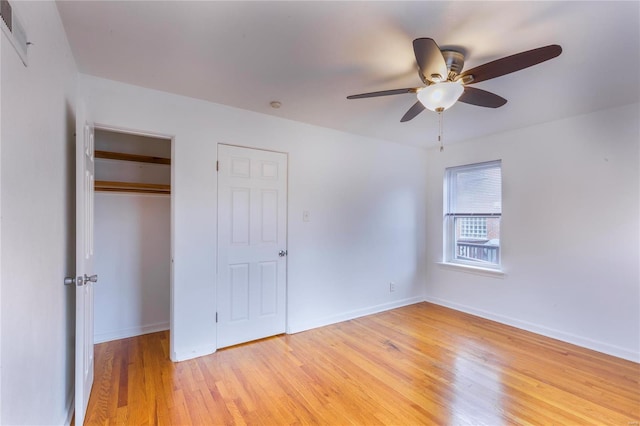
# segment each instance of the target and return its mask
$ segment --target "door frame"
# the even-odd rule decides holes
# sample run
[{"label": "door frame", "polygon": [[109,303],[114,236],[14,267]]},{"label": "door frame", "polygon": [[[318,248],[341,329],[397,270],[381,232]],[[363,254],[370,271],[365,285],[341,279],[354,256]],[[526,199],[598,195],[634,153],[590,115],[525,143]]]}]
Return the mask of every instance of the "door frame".
[{"label": "door frame", "polygon": [[174,232],[175,228],[174,224],[175,214],[175,160],[175,135],[170,135],[152,131],[133,129],[125,127],[97,122],[93,122],[94,130],[99,130],[154,138],[169,140],[171,148],[170,179],[171,190],[170,193],[170,288],[170,314],[169,326],[170,336],[170,354],[173,350],[174,346],[174,269],[173,265],[174,259]]},{"label": "door frame", "polygon": [[[274,149],[229,143],[218,142],[216,146],[216,164],[218,164],[219,158],[218,154],[220,145],[241,148],[257,150],[281,154],[286,156],[287,177],[286,181],[286,185],[287,196],[285,214],[286,212],[285,227],[286,234],[285,243],[288,252],[289,248],[289,199],[289,187],[290,153]],[[216,312],[218,311],[219,301],[217,296],[218,294],[219,258],[220,249],[218,236],[219,234],[219,177],[217,169],[216,170],[216,261],[216,278],[215,283],[216,305]],[[285,314],[285,334],[289,334],[289,259],[287,254],[287,260],[285,268],[286,275],[285,284]],[[218,349],[217,328],[217,319],[216,322],[216,350]]]}]

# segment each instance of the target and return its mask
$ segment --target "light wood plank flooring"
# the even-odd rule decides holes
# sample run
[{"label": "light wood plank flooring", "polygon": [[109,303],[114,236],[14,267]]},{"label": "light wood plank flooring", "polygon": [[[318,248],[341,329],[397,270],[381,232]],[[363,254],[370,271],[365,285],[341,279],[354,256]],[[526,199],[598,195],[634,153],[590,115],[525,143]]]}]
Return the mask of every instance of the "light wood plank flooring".
[{"label": "light wood plank flooring", "polygon": [[212,355],[174,364],[168,360],[168,331],[96,345],[96,375],[87,415],[87,424],[109,424],[214,425],[218,424],[281,425],[287,424],[364,425],[442,425],[463,424],[484,425],[526,424],[638,426],[640,419],[640,365],[428,303],[422,303],[293,335],[283,335],[218,351]]}]

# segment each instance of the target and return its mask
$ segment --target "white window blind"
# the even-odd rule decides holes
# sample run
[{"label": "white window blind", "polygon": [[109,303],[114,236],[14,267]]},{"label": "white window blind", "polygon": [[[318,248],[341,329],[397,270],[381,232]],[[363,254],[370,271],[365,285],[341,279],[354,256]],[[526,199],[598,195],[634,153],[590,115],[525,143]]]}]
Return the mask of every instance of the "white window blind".
[{"label": "white window blind", "polygon": [[484,216],[501,215],[502,202],[501,197],[501,166],[500,161],[452,168],[447,170],[448,176],[450,201],[448,214],[455,215],[480,215]]}]

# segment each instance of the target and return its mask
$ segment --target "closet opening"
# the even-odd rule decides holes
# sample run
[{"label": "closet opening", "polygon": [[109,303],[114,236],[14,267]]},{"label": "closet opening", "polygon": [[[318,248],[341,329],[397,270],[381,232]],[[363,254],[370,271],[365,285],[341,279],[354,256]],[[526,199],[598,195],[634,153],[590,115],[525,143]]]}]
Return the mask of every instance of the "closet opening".
[{"label": "closet opening", "polygon": [[171,164],[172,142],[170,138],[145,135],[95,127],[95,193],[94,197],[95,225],[95,268],[101,278],[94,292],[94,342],[98,343],[170,329],[171,283]]}]

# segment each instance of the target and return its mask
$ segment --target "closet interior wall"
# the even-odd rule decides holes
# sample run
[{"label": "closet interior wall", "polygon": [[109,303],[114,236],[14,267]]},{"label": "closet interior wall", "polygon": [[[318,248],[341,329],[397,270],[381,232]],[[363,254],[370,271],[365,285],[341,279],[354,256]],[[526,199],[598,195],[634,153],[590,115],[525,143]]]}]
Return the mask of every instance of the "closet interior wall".
[{"label": "closet interior wall", "polygon": [[100,278],[95,288],[95,343],[124,338],[169,329],[170,309],[170,222],[171,140],[96,129],[95,136],[96,166],[95,219],[95,249],[96,269]]}]

